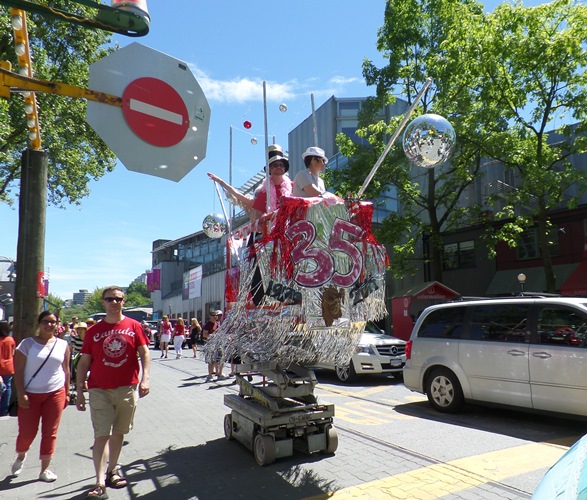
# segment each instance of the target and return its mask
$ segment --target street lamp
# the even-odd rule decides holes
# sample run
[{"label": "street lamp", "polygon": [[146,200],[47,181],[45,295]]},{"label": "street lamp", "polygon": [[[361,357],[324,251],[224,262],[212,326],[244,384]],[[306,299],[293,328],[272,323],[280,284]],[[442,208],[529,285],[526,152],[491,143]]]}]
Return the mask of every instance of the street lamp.
[{"label": "street lamp", "polygon": [[524,273],[520,273],[517,278],[520,285],[520,295],[524,295],[524,287],[526,279],[526,275]]}]

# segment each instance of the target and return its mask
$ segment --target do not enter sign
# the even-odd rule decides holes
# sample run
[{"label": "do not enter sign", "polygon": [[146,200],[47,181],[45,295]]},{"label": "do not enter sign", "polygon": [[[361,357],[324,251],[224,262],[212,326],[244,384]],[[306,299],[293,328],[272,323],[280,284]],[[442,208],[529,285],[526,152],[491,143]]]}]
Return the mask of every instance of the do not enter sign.
[{"label": "do not enter sign", "polygon": [[189,173],[206,155],[210,115],[210,107],[202,90],[186,63],[138,43],[133,43],[90,65],[90,76],[89,87],[94,90],[121,97],[122,108],[93,101],[87,103],[87,121],[116,155],[127,169],[175,181],[179,181]]},{"label": "do not enter sign", "polygon": [[165,147],[173,146],[179,143],[185,136],[189,126],[189,118],[187,109],[183,100],[175,90],[168,84],[155,78],[145,77],[133,81],[126,88],[122,97],[122,105],[123,115],[127,123],[133,132],[146,142],[154,146]]}]

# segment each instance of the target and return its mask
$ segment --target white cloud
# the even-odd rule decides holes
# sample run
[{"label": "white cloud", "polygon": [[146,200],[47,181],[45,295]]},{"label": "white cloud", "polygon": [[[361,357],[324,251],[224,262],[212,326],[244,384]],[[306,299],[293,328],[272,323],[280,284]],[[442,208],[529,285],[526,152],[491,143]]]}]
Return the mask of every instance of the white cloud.
[{"label": "white cloud", "polygon": [[[208,100],[224,103],[241,103],[253,101],[257,102],[262,100],[263,92],[263,80],[246,77],[239,77],[229,80],[216,80],[205,72],[191,64],[191,68]],[[278,102],[313,93],[317,96],[330,96],[341,92],[344,87],[364,82],[359,78],[349,78],[341,76],[334,76],[325,86],[321,86],[320,78],[313,77],[303,82],[293,80],[284,82],[268,81],[266,85],[267,100],[271,102]]]}]

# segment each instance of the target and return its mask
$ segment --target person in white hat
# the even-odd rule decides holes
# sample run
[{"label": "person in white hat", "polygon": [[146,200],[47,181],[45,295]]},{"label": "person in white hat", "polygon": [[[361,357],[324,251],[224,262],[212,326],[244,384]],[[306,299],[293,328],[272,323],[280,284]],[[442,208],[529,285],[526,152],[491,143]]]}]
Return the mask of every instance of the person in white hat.
[{"label": "person in white hat", "polygon": [[328,160],[323,149],[315,146],[311,146],[302,155],[306,169],[299,172],[294,179],[293,195],[297,197],[315,197],[322,196],[326,191],[323,179],[320,176],[328,162]]},{"label": "person in white hat", "polygon": [[[291,196],[293,189],[293,183],[287,174],[289,167],[289,161],[283,154],[282,149],[279,145],[275,144],[268,147],[270,182],[270,189],[271,193],[270,202],[270,212],[275,211],[279,204],[279,200],[284,196]],[[267,212],[266,204],[267,196],[266,180],[255,192],[254,198],[243,194],[220,178],[212,173],[207,173],[209,178],[220,185],[225,191],[230,196],[243,208],[247,211],[251,221],[256,220]]]}]

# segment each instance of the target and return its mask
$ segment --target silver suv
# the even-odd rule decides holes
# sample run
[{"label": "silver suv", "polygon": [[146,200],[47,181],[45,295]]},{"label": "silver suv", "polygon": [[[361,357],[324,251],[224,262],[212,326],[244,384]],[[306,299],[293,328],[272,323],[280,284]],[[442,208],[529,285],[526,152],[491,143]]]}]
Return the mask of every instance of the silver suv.
[{"label": "silver suv", "polygon": [[338,379],[342,382],[349,383],[354,381],[361,374],[392,374],[396,377],[401,377],[406,358],[405,353],[406,341],[387,335],[372,322],[367,322],[366,330],[362,335],[349,364],[344,366],[338,366],[322,364],[315,367],[335,371]]},{"label": "silver suv", "polygon": [[512,297],[454,302],[428,307],[418,318],[407,346],[404,385],[412,391],[426,394],[431,405],[440,412],[458,412],[466,400],[587,417],[587,298],[549,297]]}]

